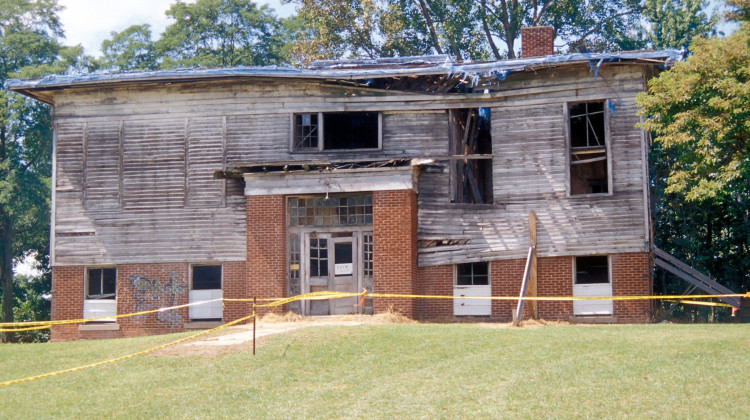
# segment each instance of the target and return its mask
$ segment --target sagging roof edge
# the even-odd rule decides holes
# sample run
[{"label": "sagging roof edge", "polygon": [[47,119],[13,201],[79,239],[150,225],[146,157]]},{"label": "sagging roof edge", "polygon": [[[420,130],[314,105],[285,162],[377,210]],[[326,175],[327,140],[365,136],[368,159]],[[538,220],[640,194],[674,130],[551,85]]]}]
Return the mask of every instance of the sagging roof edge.
[{"label": "sagging roof edge", "polygon": [[[511,72],[576,63],[588,63],[594,71],[603,63],[626,61],[643,61],[658,64],[669,65],[682,59],[684,52],[675,50],[641,51],[615,53],[582,53],[476,63],[455,63],[446,56],[437,56],[438,60],[431,56],[407,57],[400,59],[368,60],[342,60],[339,65],[333,60],[320,62],[318,68],[266,67],[244,67],[164,70],[117,73],[96,73],[77,75],[51,75],[38,79],[9,79],[4,86],[9,90],[32,96],[34,91],[68,87],[79,87],[139,82],[157,82],[248,77],[355,80],[407,76],[448,75],[459,75],[475,84],[483,77],[496,77],[503,79]],[[372,68],[380,65],[386,68]],[[421,67],[405,67],[410,66],[421,65]]]}]

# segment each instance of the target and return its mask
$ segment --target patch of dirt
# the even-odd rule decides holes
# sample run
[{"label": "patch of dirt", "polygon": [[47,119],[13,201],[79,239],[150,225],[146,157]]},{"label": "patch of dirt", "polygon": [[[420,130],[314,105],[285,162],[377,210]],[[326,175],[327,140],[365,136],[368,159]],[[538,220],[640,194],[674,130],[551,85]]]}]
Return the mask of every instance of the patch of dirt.
[{"label": "patch of dirt", "polygon": [[[485,318],[458,318],[448,317],[421,322],[413,320],[392,310],[374,315],[344,315],[313,317],[309,317],[290,312],[282,314],[269,313],[258,320],[256,328],[256,348],[262,346],[271,336],[284,333],[311,326],[335,325],[342,326],[396,324],[441,324],[452,323],[473,324],[477,327],[499,329],[514,328],[511,323],[490,322]],[[237,352],[246,352],[252,350],[253,328],[252,324],[245,324],[224,329],[151,353],[155,356],[215,356]],[[538,328],[554,325],[566,325],[570,323],[553,321],[535,320],[527,320],[522,323],[521,328]]]}]

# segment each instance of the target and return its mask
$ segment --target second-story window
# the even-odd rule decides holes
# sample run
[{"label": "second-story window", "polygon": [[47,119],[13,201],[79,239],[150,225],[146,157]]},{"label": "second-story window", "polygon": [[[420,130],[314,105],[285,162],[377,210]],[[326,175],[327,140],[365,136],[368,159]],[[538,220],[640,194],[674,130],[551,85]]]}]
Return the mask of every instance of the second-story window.
[{"label": "second-story window", "polygon": [[331,112],[327,113],[301,113],[293,115],[293,124],[292,145],[294,151],[331,151],[354,150],[378,150],[381,146],[382,118],[380,112]]},{"label": "second-story window", "polygon": [[570,156],[570,195],[591,194],[605,194],[610,191],[609,182],[607,143],[607,135],[605,101],[596,101],[570,104],[568,109]]}]

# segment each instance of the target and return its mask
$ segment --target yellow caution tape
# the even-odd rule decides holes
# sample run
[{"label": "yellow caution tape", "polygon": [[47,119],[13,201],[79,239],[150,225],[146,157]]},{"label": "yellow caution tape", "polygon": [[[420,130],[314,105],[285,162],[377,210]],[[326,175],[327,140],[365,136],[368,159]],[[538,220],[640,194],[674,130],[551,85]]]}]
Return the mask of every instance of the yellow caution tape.
[{"label": "yellow caution tape", "polygon": [[[733,306],[725,303],[709,302],[703,301],[681,300],[676,302],[680,303],[683,304],[700,306],[721,307],[733,307]],[[671,302],[675,302],[674,300],[667,300],[665,301]]]},{"label": "yellow caution tape", "polygon": [[119,357],[72,368],[56,371],[34,376],[2,382],[0,382],[0,387],[22,383],[69,373],[113,363],[124,360],[143,355],[181,343],[202,335],[210,333],[245,321],[254,317],[255,313],[253,314],[227,323],[209,330],[205,330],[189,336],[164,344],[138,352]]},{"label": "yellow caution tape", "polygon": [[106,316],[90,318],[65,320],[47,321],[36,321],[16,322],[0,323],[0,327],[21,327],[38,325],[37,326],[44,325],[48,327],[52,325],[74,324],[106,320],[116,319],[140,315],[166,311],[205,304],[222,300],[221,298],[216,299],[179,305],[154,309],[132,313],[123,314],[111,316]]},{"label": "yellow caution tape", "polygon": [[51,327],[50,325],[40,325],[42,326],[37,326],[22,328],[10,328],[6,329],[0,328],[0,332],[19,332],[36,330],[40,330],[47,329]]}]

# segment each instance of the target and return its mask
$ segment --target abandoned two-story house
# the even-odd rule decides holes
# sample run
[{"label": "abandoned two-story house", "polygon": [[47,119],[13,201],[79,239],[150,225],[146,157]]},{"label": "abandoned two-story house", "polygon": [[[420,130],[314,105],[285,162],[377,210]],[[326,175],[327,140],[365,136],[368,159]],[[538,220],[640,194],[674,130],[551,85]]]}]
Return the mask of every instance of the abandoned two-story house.
[{"label": "abandoned two-story house", "polygon": [[[648,78],[680,55],[676,51],[552,55],[552,30],[532,27],[536,35],[523,34],[523,59],[457,65],[444,56],[358,61],[319,62],[308,68],[244,68],[181,70],[55,77],[8,82],[8,88],[54,106],[53,199],[51,243],[53,319],[105,317],[104,322],[54,326],[53,340],[125,336],[172,331],[237,319],[252,312],[249,301],[227,301],[120,319],[119,314],[221,298],[278,298],[325,290],[355,292],[457,296],[457,299],[367,298],[362,305],[356,298],[291,302],[285,309],[315,315],[395,310],[415,318],[473,315],[508,321],[516,302],[462,297],[518,296],[531,240],[536,244],[537,296],[606,296],[651,294],[652,246],[647,170],[648,136],[637,128],[635,94],[645,90]],[[649,318],[649,301],[540,301],[536,310],[543,319],[572,320],[594,317],[611,322],[646,322]]]}]

